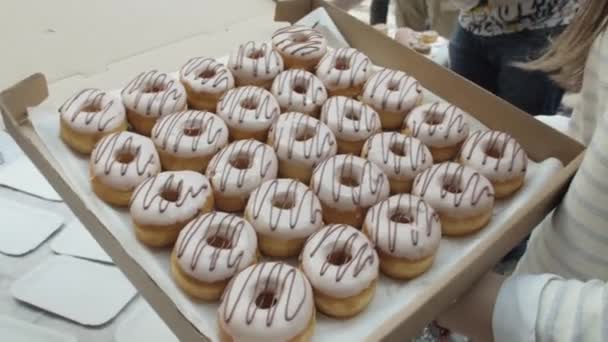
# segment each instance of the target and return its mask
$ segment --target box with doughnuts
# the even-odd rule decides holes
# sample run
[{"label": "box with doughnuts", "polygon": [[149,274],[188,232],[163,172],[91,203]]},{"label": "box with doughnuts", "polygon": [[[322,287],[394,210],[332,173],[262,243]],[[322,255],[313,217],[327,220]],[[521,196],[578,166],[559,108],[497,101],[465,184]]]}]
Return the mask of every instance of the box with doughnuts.
[{"label": "box with doughnuts", "polygon": [[278,1],[275,19],[289,22],[261,40],[235,41],[227,59],[210,56],[185,56],[176,73],[142,69],[113,88],[71,88],[72,95],[49,104],[45,78],[38,73],[2,93],[0,104],[9,131],[110,255],[181,340],[246,341],[310,341],[403,339],[413,336],[522,239],[551,210],[579,166],[583,148],[575,142],[322,0]]}]

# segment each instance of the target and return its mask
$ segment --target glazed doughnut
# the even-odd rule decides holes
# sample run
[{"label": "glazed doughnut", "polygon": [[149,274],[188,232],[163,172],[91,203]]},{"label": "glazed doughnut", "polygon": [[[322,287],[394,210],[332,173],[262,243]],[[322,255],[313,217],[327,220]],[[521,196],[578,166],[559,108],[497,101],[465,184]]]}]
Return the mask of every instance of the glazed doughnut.
[{"label": "glazed doughnut", "polygon": [[191,110],[175,113],[162,117],[153,127],[151,137],[158,151],[162,165],[165,170],[190,170],[204,172],[212,156],[228,144],[229,133],[226,124],[215,114],[202,111]]},{"label": "glazed doughnut", "polygon": [[340,95],[348,97],[355,97],[360,94],[364,84],[373,72],[372,68],[373,66],[370,60],[364,53],[352,48],[340,48],[329,52],[322,58],[317,67],[316,74],[318,78],[322,81],[327,89],[330,96],[336,96]]},{"label": "glazed doughnut", "polygon": [[239,341],[273,341],[306,342],[311,340],[315,327],[315,313],[312,288],[305,276],[296,268],[282,262],[265,262],[253,265],[239,273],[230,283],[223,295],[218,311],[218,321],[220,333],[220,341],[224,342]]},{"label": "glazed doughnut", "polygon": [[367,140],[363,148],[361,156],[372,162],[380,168],[387,176],[389,180],[391,193],[410,193],[413,181],[415,177],[433,165],[433,159],[430,150],[418,139],[395,132],[377,133],[368,140]]},{"label": "glazed doughnut", "polygon": [[235,77],[237,86],[251,85],[269,89],[273,80],[278,74],[284,70],[284,66],[283,61],[279,53],[273,49],[271,44],[249,41],[239,46],[229,57],[227,66]]},{"label": "glazed doughnut", "polygon": [[228,91],[222,98],[218,104],[217,109],[217,113],[224,121],[230,129],[230,136],[231,140],[254,139],[265,142],[267,138],[268,130],[272,124],[280,114],[280,107],[276,100],[269,91],[262,88],[251,86],[239,87]]},{"label": "glazed doughnut", "polygon": [[399,279],[409,279],[417,277],[428,270],[432,265],[441,240],[441,226],[439,216],[427,203],[418,197],[407,194],[399,194],[377,204],[369,209],[364,223],[363,230],[373,243],[377,250],[380,260],[380,268],[386,275]]},{"label": "glazed doughnut", "polygon": [[373,245],[363,233],[351,226],[343,224],[335,224],[327,226],[310,237],[305,246],[300,258],[301,268],[309,280],[313,288],[315,302],[317,309],[326,314],[334,317],[343,318],[351,317],[363,311],[373,297],[379,273],[379,259]]},{"label": "glazed doughnut", "polygon": [[272,42],[273,46],[279,53],[282,57],[286,68],[296,68],[309,70],[313,70],[318,63],[327,51],[327,42],[323,35],[315,29],[301,25],[292,25],[278,30],[272,35]]},{"label": "glazed doughnut", "polygon": [[198,172],[190,171],[162,172],[155,176],[147,179],[135,189],[130,204],[130,212],[135,228],[136,235],[139,240],[150,247],[160,247],[169,246],[174,244],[181,229],[190,221],[201,213],[210,212],[213,208],[212,190],[207,178]]},{"label": "glazed doughnut", "polygon": [[366,140],[375,134],[381,132],[382,127],[380,119],[378,115],[371,107],[351,98],[341,96],[337,96],[331,98],[325,102],[321,110],[321,115],[320,120],[328,126],[335,135],[338,143],[338,153],[345,154],[349,153],[359,155]]},{"label": "glazed doughnut", "polygon": [[126,109],[127,117],[129,122],[135,131],[144,135],[149,136],[154,125],[161,116],[184,110],[187,108],[187,97],[183,86],[177,79],[169,74],[153,70],[146,72],[142,72],[129,83],[121,92],[124,105]]},{"label": "glazed doughnut", "polygon": [[211,159],[206,171],[207,176],[213,188],[216,207],[220,210],[232,212],[243,210],[252,191],[266,181],[277,178],[278,169],[278,161],[273,149],[269,146],[252,139],[236,141],[225,147]]},{"label": "glazed doughnut", "polygon": [[245,219],[252,224],[258,235],[260,251],[264,254],[273,257],[291,257],[299,254],[307,238],[313,233],[320,229],[323,225],[321,207],[319,200],[307,186],[297,180],[289,179],[276,179],[265,182],[252,193],[244,212]]},{"label": "glazed doughnut", "polygon": [[469,135],[469,126],[466,120],[465,113],[453,105],[443,102],[436,102],[427,104],[414,108],[405,120],[404,134],[414,136],[423,142],[430,150],[433,156],[434,162],[440,162],[453,159],[458,153],[463,143]]},{"label": "glazed doughnut", "polygon": [[387,176],[375,165],[369,161],[353,155],[338,155],[324,161],[314,170],[310,186],[313,191],[319,198],[322,203],[324,223],[343,223],[359,228],[362,224],[368,208],[389,197],[389,182]]},{"label": "glazed doughnut", "polygon": [[491,220],[494,203],[494,189],[489,180],[472,168],[451,162],[446,162],[435,165],[415,178],[412,194],[420,197],[428,203],[440,216],[443,235],[452,236],[468,235],[482,228]]},{"label": "glazed doughnut", "polygon": [[125,109],[120,100],[109,94],[98,89],[87,88],[82,90],[70,98],[59,108],[60,118],[60,136],[65,143],[77,152],[88,154],[92,151],[98,141],[105,136],[117,132],[127,130],[127,125]]},{"label": "glazed doughnut", "polygon": [[176,283],[189,295],[198,299],[210,301],[218,300],[232,277],[257,261],[257,238],[254,230],[245,220],[235,215],[219,212],[212,212],[200,216],[186,225],[179,234],[171,256],[171,270]]},{"label": "glazed doughnut", "polygon": [[492,182],[496,199],[507,197],[516,191],[523,185],[527,167],[528,158],[526,153],[519,143],[508,134],[503,132],[495,131],[479,131],[474,133],[466,140],[460,153],[459,159],[461,164],[471,167],[479,172]]},{"label": "glazed doughnut", "polygon": [[89,172],[93,190],[96,195],[106,202],[114,205],[128,207],[134,189],[146,179],[156,175],[161,171],[161,164],[153,143],[149,138],[127,131],[110,134],[101,139],[92,152],[89,164]]},{"label": "glazed doughnut", "polygon": [[180,69],[180,80],[184,87],[187,94],[188,103],[191,108],[201,110],[213,112],[216,110],[218,101],[225,92],[235,87],[235,81],[233,76],[229,69],[223,64],[218,62],[214,58],[196,57],[191,59]]},{"label": "glazed doughnut", "polygon": [[400,129],[406,116],[413,108],[421,103],[422,99],[422,89],[418,81],[412,77],[401,71],[385,69],[373,75],[364,85],[361,101],[372,107],[379,114],[383,129],[390,130],[395,130]]},{"label": "glazed doughnut", "polygon": [[337,143],[334,135],[330,129],[324,124],[318,120],[310,116],[293,112],[280,115],[278,119],[269,131],[268,144],[273,146],[279,161],[279,176],[283,178],[292,178],[297,179],[306,184],[308,184],[314,168],[322,161],[337,154]]},{"label": "glazed doughnut", "polygon": [[295,69],[282,72],[274,81],[270,90],[277,100],[283,112],[289,112],[294,111],[318,117],[320,108],[327,98],[327,92],[322,82],[313,74],[304,70]]}]

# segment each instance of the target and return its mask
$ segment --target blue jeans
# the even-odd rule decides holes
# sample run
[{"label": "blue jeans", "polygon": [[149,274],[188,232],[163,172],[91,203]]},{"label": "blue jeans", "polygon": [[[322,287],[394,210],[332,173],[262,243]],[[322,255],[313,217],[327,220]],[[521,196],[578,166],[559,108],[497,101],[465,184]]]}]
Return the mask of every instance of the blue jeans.
[{"label": "blue jeans", "polygon": [[513,66],[513,62],[524,62],[539,57],[549,45],[549,39],[560,32],[563,28],[544,29],[505,34],[491,37],[474,35],[459,26],[451,40],[449,49],[451,69],[457,73],[532,115],[552,115],[556,113],[561,101],[563,90],[553,82],[543,72],[530,72]]}]

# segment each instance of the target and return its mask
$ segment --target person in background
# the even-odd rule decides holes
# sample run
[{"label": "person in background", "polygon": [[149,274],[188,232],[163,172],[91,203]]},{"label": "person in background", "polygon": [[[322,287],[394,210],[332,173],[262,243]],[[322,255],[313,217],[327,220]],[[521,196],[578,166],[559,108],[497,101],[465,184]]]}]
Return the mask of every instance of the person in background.
[{"label": "person in background", "polygon": [[559,107],[564,90],[541,72],[521,69],[513,64],[531,60],[540,56],[549,45],[551,38],[562,32],[576,14],[581,0],[451,0],[461,8],[458,26],[449,46],[450,62],[452,70],[532,115],[554,115]]},{"label": "person in background", "polygon": [[[395,0],[395,14],[398,27],[408,27],[416,31],[423,31],[429,29],[435,30],[441,35],[445,37],[450,37],[456,26],[458,14],[458,10],[450,0]],[[386,23],[388,14],[389,4],[390,0],[372,0],[370,12],[370,24],[374,25]]]},{"label": "person in background", "polygon": [[469,336],[475,341],[608,341],[608,205],[608,133],[608,34],[608,2],[604,0],[587,0],[572,23],[541,58],[524,65],[524,69],[546,73],[561,86],[572,91],[581,91],[581,100],[575,109],[566,133],[587,146],[582,163],[563,199],[532,233],[528,248],[512,276],[506,277],[490,273],[479,281],[437,320],[440,325]]}]

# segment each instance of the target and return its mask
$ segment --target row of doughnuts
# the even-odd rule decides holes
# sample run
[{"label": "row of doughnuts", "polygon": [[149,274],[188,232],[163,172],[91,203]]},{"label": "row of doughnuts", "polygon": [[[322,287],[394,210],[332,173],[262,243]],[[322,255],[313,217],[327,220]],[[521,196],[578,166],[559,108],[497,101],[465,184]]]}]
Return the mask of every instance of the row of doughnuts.
[{"label": "row of doughnuts", "polygon": [[[411,279],[430,268],[442,235],[461,235],[483,226],[491,216],[494,197],[500,185],[511,184],[510,192],[522,185],[527,157],[521,147],[507,134],[489,131],[470,134],[463,111],[444,103],[423,105],[420,83],[403,72],[386,69],[373,73],[370,59],[355,49],[339,49],[327,52],[323,36],[311,29],[295,26],[277,31],[271,44],[244,43],[231,55],[227,67],[209,58],[193,58],[181,69],[179,80],[158,72],[141,73],[122,90],[122,102],[102,91],[86,88],[61,106],[61,138],[78,152],[91,153],[90,172],[93,191],[108,203],[129,207],[137,238],[150,247],[173,246],[171,261],[173,277],[184,291],[195,298],[211,300],[223,296],[218,312],[221,336],[226,339],[308,340],[314,328],[315,308],[335,317],[349,317],[364,309],[373,296],[379,271],[399,279]],[[261,262],[260,253],[271,257],[299,256],[300,270],[281,262]],[[243,218],[226,212],[244,211]],[[125,132],[128,122],[137,133]]]}]

